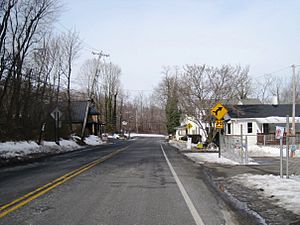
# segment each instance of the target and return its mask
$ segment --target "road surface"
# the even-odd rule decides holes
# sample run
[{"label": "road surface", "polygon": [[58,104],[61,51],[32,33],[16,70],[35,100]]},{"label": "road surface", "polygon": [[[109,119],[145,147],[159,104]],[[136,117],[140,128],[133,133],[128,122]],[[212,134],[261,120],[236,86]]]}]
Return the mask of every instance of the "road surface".
[{"label": "road surface", "polygon": [[152,225],[165,224],[192,225],[255,224],[242,216],[232,211],[203,179],[203,171],[201,167],[188,160],[161,139],[157,138],[140,138],[135,140],[126,141],[104,146],[99,146],[61,155],[49,157],[29,164],[6,168],[2,168],[0,174],[0,224],[13,225],[106,225],[120,224],[125,225]]}]

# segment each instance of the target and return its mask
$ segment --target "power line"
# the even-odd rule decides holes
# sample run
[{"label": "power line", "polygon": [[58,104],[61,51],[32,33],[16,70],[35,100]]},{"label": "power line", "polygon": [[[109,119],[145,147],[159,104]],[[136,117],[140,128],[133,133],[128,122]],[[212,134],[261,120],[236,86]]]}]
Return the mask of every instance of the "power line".
[{"label": "power line", "polygon": [[[285,70],[290,69],[290,66],[286,66],[282,68],[272,72],[262,74],[258,75],[251,75],[256,78],[260,78],[266,76],[267,75],[271,75],[281,72]],[[296,65],[296,66],[300,66],[300,65]]]},{"label": "power line", "polygon": [[145,89],[123,89],[124,91],[135,92],[153,92],[153,90]]},{"label": "power line", "polygon": [[[95,48],[89,44],[84,41],[83,39],[79,38],[79,39],[84,46],[85,44],[85,48],[87,51],[91,51],[94,52],[92,51],[100,52],[99,49]],[[56,26],[54,26],[55,28],[61,32],[67,31],[71,30],[69,29],[65,26],[62,24],[58,22],[57,24],[61,26],[63,29],[64,30],[62,30]]]}]

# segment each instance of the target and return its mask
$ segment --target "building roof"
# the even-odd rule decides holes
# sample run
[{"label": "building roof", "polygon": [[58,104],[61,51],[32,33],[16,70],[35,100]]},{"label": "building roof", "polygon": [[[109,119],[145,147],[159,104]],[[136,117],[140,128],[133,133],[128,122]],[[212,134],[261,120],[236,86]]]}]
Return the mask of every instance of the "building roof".
[{"label": "building roof", "polygon": [[260,100],[255,98],[249,98],[247,99],[222,99],[219,101],[223,104],[228,105],[226,104],[231,105],[257,105],[262,104]]},{"label": "building roof", "polygon": [[[224,106],[229,110],[228,114],[229,114],[231,118],[257,118],[276,117],[286,117],[287,115],[292,116],[292,104],[283,104],[275,106],[273,105],[254,104],[252,105],[228,105]],[[300,117],[300,105],[296,105],[296,117]]]},{"label": "building roof", "polygon": [[[84,121],[85,113],[87,105],[87,101],[78,101],[74,102],[71,102],[72,120],[73,123],[79,122],[83,122]],[[96,109],[95,106],[91,105],[89,109],[89,115],[99,115],[99,114]]]},{"label": "building roof", "polygon": [[[75,123],[81,123],[84,121],[85,113],[87,105],[87,101],[72,101],[71,104],[71,112],[72,122]],[[58,105],[58,109],[62,111],[65,115],[64,114],[64,118],[68,118],[66,117],[67,113],[67,102],[60,102]],[[89,108],[89,114],[87,115],[97,115],[101,114],[96,110],[96,108],[92,103]]]}]

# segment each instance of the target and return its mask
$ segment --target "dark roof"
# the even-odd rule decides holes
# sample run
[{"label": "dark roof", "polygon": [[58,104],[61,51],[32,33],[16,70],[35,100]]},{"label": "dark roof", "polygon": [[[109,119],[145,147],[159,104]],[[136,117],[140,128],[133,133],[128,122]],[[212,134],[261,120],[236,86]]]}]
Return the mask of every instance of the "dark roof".
[{"label": "dark roof", "polygon": [[[71,115],[73,124],[74,123],[82,123],[84,120],[87,103],[87,101],[72,101],[71,104],[71,111],[72,115]],[[64,116],[64,118],[66,118],[67,110],[67,102],[59,102],[58,107],[59,110],[63,112]],[[101,114],[96,110],[96,108],[92,103],[89,108],[89,115],[97,115]]]},{"label": "dark roof", "polygon": [[255,105],[262,104],[260,100],[255,98],[249,98],[247,99],[228,99],[230,100],[222,99],[220,101],[221,103],[227,105],[225,104],[232,105]]},{"label": "dark roof", "polygon": [[[79,122],[83,122],[84,121],[85,113],[87,105],[87,101],[78,101],[74,102],[71,102],[72,120],[73,123]],[[89,109],[89,115],[99,115],[99,113],[96,109],[95,106],[91,105]]]},{"label": "dark roof", "polygon": [[[278,117],[286,117],[287,115],[292,116],[292,104],[283,104],[275,106],[273,105],[267,105],[258,104],[254,105],[228,105],[224,106],[229,110],[228,114],[229,114],[231,118],[262,118],[275,116]],[[300,117],[300,105],[296,105],[296,117]]]}]

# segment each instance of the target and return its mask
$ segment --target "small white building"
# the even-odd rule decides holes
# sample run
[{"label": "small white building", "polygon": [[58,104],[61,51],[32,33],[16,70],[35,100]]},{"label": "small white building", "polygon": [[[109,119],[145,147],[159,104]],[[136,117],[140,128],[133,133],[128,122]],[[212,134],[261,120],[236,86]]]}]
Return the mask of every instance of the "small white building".
[{"label": "small white building", "polygon": [[[263,142],[259,137],[275,135],[276,126],[280,126],[285,127],[286,125],[287,115],[289,115],[289,122],[291,128],[292,118],[291,119],[292,111],[292,104],[275,105],[264,105],[260,104],[258,105],[239,105],[225,106],[229,111],[228,115],[232,118],[229,122],[225,123],[224,130],[226,135],[247,135],[249,144],[255,144]],[[296,105],[296,116],[295,120],[296,124],[296,132],[300,132],[300,105]]]},{"label": "small white building", "polygon": [[180,126],[176,127],[176,136],[175,134],[176,140],[181,140],[179,139],[188,135],[200,135],[202,139],[202,142],[206,140],[206,138],[203,128],[202,130],[202,126],[199,121],[198,121],[193,117],[187,116],[186,114],[180,123]]}]

